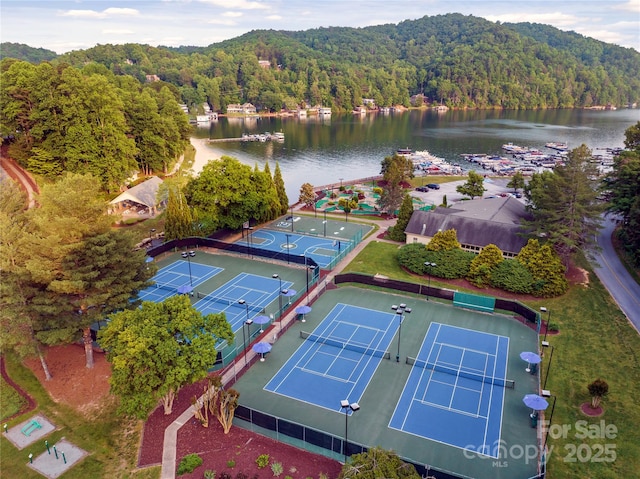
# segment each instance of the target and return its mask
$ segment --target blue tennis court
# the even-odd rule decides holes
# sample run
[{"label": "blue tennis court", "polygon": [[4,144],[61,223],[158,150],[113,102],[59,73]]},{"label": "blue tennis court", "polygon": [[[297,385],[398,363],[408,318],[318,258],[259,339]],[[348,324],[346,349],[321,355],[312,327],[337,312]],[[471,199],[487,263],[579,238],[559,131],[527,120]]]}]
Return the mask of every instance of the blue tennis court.
[{"label": "blue tennis court", "polygon": [[509,338],[492,334],[432,322],[428,330],[418,355],[413,366],[388,427],[460,448],[483,452],[487,456],[498,458],[504,397],[506,388],[513,387],[513,382],[506,379]]},{"label": "blue tennis court", "polygon": [[288,360],[265,386],[265,390],[339,412],[341,400],[359,401],[383,358],[389,359],[390,355],[387,350],[398,329],[398,321],[394,321],[395,314],[338,303],[316,328],[312,333],[300,333],[306,339]]},{"label": "blue tennis court", "polygon": [[144,301],[162,302],[167,298],[177,294],[177,287],[188,285],[195,287],[220,273],[224,269],[191,261],[190,266],[187,261],[179,260],[159,270],[153,278],[156,284],[139,292],[138,298]]},{"label": "blue tennis court", "polygon": [[[278,298],[280,291],[280,280],[246,273],[241,273],[233,279],[195,303],[194,307],[203,314],[217,313],[224,312],[227,320],[231,325],[234,333],[241,329],[247,317],[247,308],[249,312],[248,319],[253,318],[258,315],[264,314],[265,308]],[[285,290],[294,284],[290,282],[282,281],[282,286]],[[239,300],[244,300],[245,304],[240,304]]]},{"label": "blue tennis court", "polygon": [[299,256],[304,255],[311,258],[321,267],[325,267],[351,243],[349,240],[300,235],[295,233],[289,233],[262,229],[254,232],[248,237],[236,241],[237,244],[248,245],[271,251],[281,252],[285,254],[288,253],[293,256]]}]

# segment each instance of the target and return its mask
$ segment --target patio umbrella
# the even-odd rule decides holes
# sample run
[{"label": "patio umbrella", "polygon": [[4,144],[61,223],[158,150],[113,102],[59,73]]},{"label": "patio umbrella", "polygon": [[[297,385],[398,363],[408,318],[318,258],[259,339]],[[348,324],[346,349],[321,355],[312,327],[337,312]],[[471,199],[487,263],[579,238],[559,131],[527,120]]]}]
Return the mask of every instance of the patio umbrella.
[{"label": "patio umbrella", "polygon": [[[293,289],[284,289],[286,290],[282,290],[281,293],[282,295],[289,298],[295,296],[297,293],[297,291]],[[290,305],[290,300],[289,303]]]},{"label": "patio umbrella", "polygon": [[263,315],[256,316],[258,317],[253,318],[254,323],[261,325],[260,333],[261,332],[262,334],[263,330],[262,325],[267,324],[269,323],[271,319],[267,316]]},{"label": "patio umbrella", "polygon": [[295,311],[297,314],[302,315],[302,320],[300,321],[304,322],[306,321],[304,317],[304,315],[309,313],[312,309],[310,306],[306,305],[301,305],[296,308]]},{"label": "patio umbrella", "polygon": [[190,285],[185,285],[187,284],[183,285],[182,285],[177,288],[177,292],[180,294],[187,294],[192,292],[193,291],[193,287]]},{"label": "patio umbrella", "polygon": [[255,353],[261,354],[261,358],[260,361],[264,361],[264,354],[269,353],[272,347],[270,343],[266,342],[259,342],[255,344],[254,344],[252,348]]},{"label": "patio umbrella", "polygon": [[537,364],[541,362],[541,357],[537,354],[533,352],[531,352],[525,351],[520,354],[521,359],[528,362],[529,363],[526,369],[526,373],[531,371],[530,366],[532,364]]},{"label": "patio umbrella", "polygon": [[154,261],[154,258],[150,256],[147,256],[145,260],[146,263],[149,263]]},{"label": "patio umbrella", "polygon": [[535,411],[539,411],[544,410],[548,407],[548,402],[542,397],[536,394],[528,394],[523,397],[523,401],[525,405],[533,410],[531,414],[535,414]]}]

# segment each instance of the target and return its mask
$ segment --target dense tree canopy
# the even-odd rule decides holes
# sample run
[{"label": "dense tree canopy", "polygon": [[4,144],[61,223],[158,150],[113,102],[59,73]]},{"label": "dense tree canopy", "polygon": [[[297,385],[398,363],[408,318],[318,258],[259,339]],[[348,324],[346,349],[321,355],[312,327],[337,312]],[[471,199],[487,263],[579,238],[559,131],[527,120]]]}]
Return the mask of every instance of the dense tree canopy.
[{"label": "dense tree canopy", "polygon": [[[57,60],[79,67],[91,62],[100,63],[117,75],[130,75],[142,83],[148,74],[155,74],[166,84],[171,84],[195,114],[204,102],[223,112],[230,103],[251,102],[261,110],[275,111],[284,106],[291,108],[304,103],[329,106],[336,110],[350,111],[365,98],[373,98],[378,106],[409,105],[410,95],[422,94],[428,104],[445,104],[452,107],[527,109],[540,108],[567,108],[606,104],[625,105],[638,100],[640,88],[640,56],[637,52],[544,25],[526,23],[502,24],[471,16],[448,14],[391,24],[361,28],[330,27],[294,32],[259,30],[207,47],[156,48],[144,45],[100,45],[87,50],[79,50],[60,56]],[[269,60],[270,68],[261,68],[259,60]]]},{"label": "dense tree canopy", "polygon": [[545,238],[549,241],[567,264],[571,254],[577,250],[588,248],[593,244],[595,233],[600,227],[600,214],[604,208],[598,200],[597,168],[591,161],[591,151],[583,145],[570,151],[565,165],[556,167],[554,171],[533,175],[525,190],[529,208],[534,220],[522,222],[531,230],[533,235]]},{"label": "dense tree canopy", "polygon": [[210,162],[206,164],[200,174],[189,182],[185,190],[185,194],[188,204],[194,209],[205,235],[222,228],[239,229],[247,221],[260,223],[273,219],[279,215],[272,207],[273,204],[279,205],[279,201],[273,179],[269,174],[243,164],[236,159],[228,156],[223,156],[217,161]]},{"label": "dense tree canopy", "polygon": [[205,377],[208,369],[213,366],[217,356],[216,345],[220,340],[233,341],[234,335],[223,313],[203,315],[194,308],[187,295],[175,295],[160,303],[144,302],[140,308],[124,311],[113,315],[107,326],[100,331],[99,338],[100,344],[108,351],[107,360],[111,363],[112,373],[110,380],[112,392],[120,398],[119,410],[124,414],[144,419],[162,399],[166,415],[171,413],[173,402],[180,388]]},{"label": "dense tree canopy", "polygon": [[8,152],[31,172],[53,179],[65,172],[91,174],[100,180],[102,189],[113,191],[118,189],[128,177],[140,169],[146,173],[167,171],[182,153],[189,135],[188,121],[169,88],[156,89],[142,86],[138,81],[130,77],[118,77],[101,65],[93,63],[78,69],[65,64],[43,63],[37,66],[24,62],[6,59],[1,66],[0,99],[0,124],[2,136],[13,137]]}]

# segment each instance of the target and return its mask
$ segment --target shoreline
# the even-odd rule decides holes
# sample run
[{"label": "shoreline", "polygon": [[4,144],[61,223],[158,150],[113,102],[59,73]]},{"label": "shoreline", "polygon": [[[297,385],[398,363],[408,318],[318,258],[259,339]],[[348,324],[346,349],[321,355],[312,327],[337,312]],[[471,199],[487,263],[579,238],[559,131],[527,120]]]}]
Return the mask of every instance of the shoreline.
[{"label": "shoreline", "polygon": [[190,137],[190,142],[195,150],[195,156],[191,170],[196,174],[200,173],[205,165],[210,161],[219,159],[222,155],[207,145],[207,140],[205,139]]}]

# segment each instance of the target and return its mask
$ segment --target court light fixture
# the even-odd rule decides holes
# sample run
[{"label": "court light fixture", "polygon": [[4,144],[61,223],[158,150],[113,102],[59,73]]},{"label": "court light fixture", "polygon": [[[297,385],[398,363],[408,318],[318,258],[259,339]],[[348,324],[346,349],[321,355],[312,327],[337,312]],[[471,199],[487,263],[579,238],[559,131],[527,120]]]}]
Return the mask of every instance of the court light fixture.
[{"label": "court light fixture", "polygon": [[196,255],[195,251],[191,250],[187,252],[186,251],[181,253],[182,258],[187,259],[189,271],[190,285],[193,286],[192,279],[191,267],[190,263],[190,259]]},{"label": "court light fixture", "polygon": [[357,402],[351,403],[346,399],[340,400],[340,405],[341,409],[344,409],[345,413],[345,438],[343,444],[344,461],[346,464],[348,453],[347,449],[348,439],[348,421],[349,411],[355,412],[359,410],[361,406]]}]

